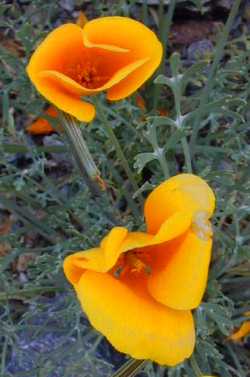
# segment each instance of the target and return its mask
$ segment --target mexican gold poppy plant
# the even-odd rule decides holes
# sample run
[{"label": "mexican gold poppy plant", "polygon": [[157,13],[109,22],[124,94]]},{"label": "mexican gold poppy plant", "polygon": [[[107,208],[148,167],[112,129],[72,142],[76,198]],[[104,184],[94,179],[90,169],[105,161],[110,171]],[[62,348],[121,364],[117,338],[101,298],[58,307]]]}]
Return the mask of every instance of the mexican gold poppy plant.
[{"label": "mexican gold poppy plant", "polygon": [[172,366],[181,362],[192,354],[195,342],[195,331],[191,310],[200,304],[206,285],[212,245],[212,231],[209,219],[213,213],[215,200],[213,192],[205,181],[195,175],[181,174],[167,180],[154,189],[146,200],[144,211],[147,228],[147,232],[129,232],[125,227],[114,227],[96,248],[78,252],[67,257],[64,262],[64,273],[73,286],[83,309],[93,326],[103,334],[116,349],[138,359],[149,359],[159,363]]},{"label": "mexican gold poppy plant", "polygon": [[236,342],[240,342],[241,341],[250,334],[250,313],[249,311],[244,313],[244,316],[248,318],[248,320],[244,321],[241,325],[239,329],[233,332],[234,333],[229,336],[229,339]]},{"label": "mexican gold poppy plant", "polygon": [[[27,132],[33,135],[44,135],[49,134],[56,131],[52,126],[48,120],[42,116],[41,116],[32,123],[26,129]],[[58,117],[58,113],[55,107],[51,106],[49,106],[47,110],[43,112],[45,116],[47,115],[51,117],[56,119]]]},{"label": "mexican gold poppy plant", "polygon": [[162,57],[162,46],[154,33],[140,22],[124,17],[102,17],[88,22],[82,27],[75,24],[65,24],[52,31],[37,48],[31,58],[27,68],[27,72],[31,80],[39,92],[48,100],[62,110],[74,116],[81,121],[89,122],[95,117],[95,109],[93,105],[81,98],[92,95],[103,91],[107,91],[107,98],[112,101],[123,99],[133,93],[150,77],[159,65]]}]

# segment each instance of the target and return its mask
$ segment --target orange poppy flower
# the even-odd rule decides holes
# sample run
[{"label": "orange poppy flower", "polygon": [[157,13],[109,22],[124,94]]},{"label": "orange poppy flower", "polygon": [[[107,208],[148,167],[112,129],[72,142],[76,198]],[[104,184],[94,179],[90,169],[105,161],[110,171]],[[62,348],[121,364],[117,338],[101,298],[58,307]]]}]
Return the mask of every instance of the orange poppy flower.
[{"label": "orange poppy flower", "polygon": [[83,97],[96,94],[102,91],[107,91],[107,99],[112,100],[119,100],[128,96],[139,88],[153,73],[159,65],[162,57],[162,46],[154,33],[140,22],[124,17],[102,17],[86,23],[83,28],[75,24],[65,24],[52,31],[37,48],[31,58],[27,68],[27,72],[31,80],[41,94],[60,109],[74,116],[81,121],[89,122],[95,117],[95,109],[92,104],[81,99]]},{"label": "orange poppy flower", "polygon": [[68,280],[72,283],[82,307],[92,325],[106,337],[116,349],[138,359],[149,359],[165,365],[176,365],[192,354],[195,342],[195,332],[191,310],[199,305],[205,290],[211,253],[212,239],[212,232],[209,220],[214,210],[215,199],[213,192],[204,180],[192,174],[180,174],[160,184],[147,198],[144,209],[147,232],[130,232],[124,227],[114,227],[96,248],[76,253],[67,257],[64,262],[64,271]]},{"label": "orange poppy flower", "polygon": [[229,337],[232,340],[238,342],[236,341],[241,341],[242,339],[250,334],[250,321],[246,321],[244,322],[243,322],[240,328]]},{"label": "orange poppy flower", "polygon": [[[26,128],[26,131],[31,134],[34,135],[51,134],[49,133],[55,132],[55,131],[47,119],[46,119],[41,116],[30,125]],[[55,107],[53,106],[49,106],[47,110],[43,113],[46,115],[48,115],[54,118],[56,118],[58,117],[58,113]]]},{"label": "orange poppy flower", "polygon": [[235,342],[239,342],[250,334],[250,312],[248,311],[249,312],[245,312],[244,315],[246,317],[248,317],[248,320],[244,321],[241,325],[239,329],[229,336],[229,339],[235,341]]}]

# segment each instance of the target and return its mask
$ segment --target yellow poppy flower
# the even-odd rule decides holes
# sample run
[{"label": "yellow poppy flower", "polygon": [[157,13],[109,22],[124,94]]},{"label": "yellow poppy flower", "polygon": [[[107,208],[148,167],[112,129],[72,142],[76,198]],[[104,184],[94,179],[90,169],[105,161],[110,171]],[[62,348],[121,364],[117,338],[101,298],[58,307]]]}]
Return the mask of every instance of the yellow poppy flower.
[{"label": "yellow poppy flower", "polygon": [[52,31],[37,48],[31,58],[27,68],[27,72],[31,80],[39,92],[48,100],[60,109],[74,116],[81,121],[89,122],[95,117],[95,109],[92,104],[81,99],[83,97],[96,94],[102,91],[106,91],[108,100],[119,100],[128,96],[139,88],[153,73],[159,65],[162,57],[162,46],[154,33],[143,24],[130,18],[114,16],[95,19],[86,23],[83,28],[75,24],[65,24]]},{"label": "yellow poppy flower", "polygon": [[152,191],[146,200],[144,212],[148,232],[130,232],[124,227],[114,227],[97,247],[86,251],[81,251],[67,257],[64,262],[64,271],[68,280],[72,283],[82,307],[92,325],[106,337],[116,349],[138,359],[149,359],[161,364],[173,366],[181,362],[192,354],[195,343],[195,332],[191,310],[200,304],[206,285],[212,245],[212,232],[209,220],[214,210],[215,200],[213,192],[205,181],[193,174],[180,174],[165,181]]}]

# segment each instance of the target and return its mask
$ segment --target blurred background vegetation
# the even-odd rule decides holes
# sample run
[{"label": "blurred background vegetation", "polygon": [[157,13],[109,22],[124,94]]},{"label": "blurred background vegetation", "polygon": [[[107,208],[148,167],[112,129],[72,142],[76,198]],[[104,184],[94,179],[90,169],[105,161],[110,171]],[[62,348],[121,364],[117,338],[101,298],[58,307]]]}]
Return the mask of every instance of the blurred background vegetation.
[{"label": "blurred background vegetation", "polygon": [[[215,243],[207,291],[202,304],[195,312],[198,339],[194,358],[175,368],[161,368],[148,362],[138,376],[181,377],[210,373],[222,377],[250,377],[250,346],[247,335],[235,343],[227,337],[244,322],[250,309],[250,246],[249,158],[250,120],[249,100],[250,46],[250,2],[234,0],[152,1],[81,1],[75,0],[45,1],[16,0],[0,2],[0,87],[1,91],[0,170],[0,377],[87,377],[111,376],[128,358],[112,348],[103,337],[91,328],[62,273],[62,260],[70,252],[91,247],[116,223],[132,229],[143,228],[142,203],[148,192],[165,177],[190,170],[207,180],[216,192],[217,208],[214,220]],[[134,186],[122,168],[113,146],[98,116],[90,126],[81,125],[81,130],[106,184],[109,207],[113,220],[107,214],[107,202],[90,191],[72,158],[72,151],[66,139],[54,131],[35,135],[25,129],[41,116],[48,105],[33,88],[26,75],[25,68],[31,54],[41,39],[52,29],[65,22],[75,22],[80,16],[90,19],[105,15],[121,15],[133,17],[145,23],[157,32],[166,47],[166,58],[156,75],[136,94],[130,98],[111,105],[101,98],[105,114],[120,142],[134,177]]]}]

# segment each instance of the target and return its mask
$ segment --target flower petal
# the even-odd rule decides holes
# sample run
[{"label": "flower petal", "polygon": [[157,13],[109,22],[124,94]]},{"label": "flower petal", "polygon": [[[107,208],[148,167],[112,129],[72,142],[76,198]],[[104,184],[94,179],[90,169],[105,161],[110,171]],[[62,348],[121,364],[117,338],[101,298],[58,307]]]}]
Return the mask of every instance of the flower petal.
[{"label": "flower petal", "polygon": [[106,83],[101,86],[97,88],[91,89],[79,84],[75,81],[69,77],[59,72],[50,70],[43,71],[39,73],[39,77],[52,79],[56,82],[60,84],[66,90],[74,94],[79,95],[89,95],[94,94],[107,89],[111,87],[122,80],[132,72],[136,70],[144,64],[148,59],[147,58],[138,60],[126,65],[126,66],[119,69],[114,73]]},{"label": "flower petal", "polygon": [[128,232],[126,228],[120,227],[114,227],[109,233],[102,241],[99,248],[95,248],[84,251],[77,252],[65,258],[64,263],[64,272],[67,278],[73,285],[78,282],[84,270],[88,269],[93,270],[99,272],[105,272],[112,268],[116,262],[120,254],[120,248],[121,244],[124,240]]},{"label": "flower petal", "polygon": [[156,36],[151,30],[141,23],[130,18],[122,17],[105,17],[93,20],[87,23],[83,30],[83,34],[85,35],[85,45],[107,48],[129,51],[129,56],[136,60],[148,57],[148,61],[144,65],[132,72],[120,82],[113,86],[108,90],[107,97],[110,100],[118,100],[127,97],[139,88],[153,73],[159,65],[162,57],[162,45]]},{"label": "flower petal", "polygon": [[73,24],[68,23],[61,26],[52,31],[47,36],[36,49],[33,54],[31,58],[27,67],[27,72],[31,80],[31,81],[35,83],[37,74],[42,71],[47,70],[53,70],[57,71],[62,72],[64,71],[65,63],[68,61],[69,57],[76,57],[76,55],[80,57],[85,54],[85,48],[82,41],[82,30],[80,26]]},{"label": "flower petal", "polygon": [[66,90],[54,80],[47,77],[45,78],[40,78],[39,75],[35,82],[33,82],[43,96],[61,110],[72,115],[82,122],[88,122],[92,121],[95,115],[95,110],[94,106],[90,103],[81,100],[79,96],[74,95]]},{"label": "flower petal", "polygon": [[206,182],[199,177],[191,174],[180,174],[165,181],[152,191],[147,198],[145,203],[144,212],[148,230],[149,233],[156,233],[161,225],[165,220],[176,212],[181,211],[185,211],[191,215],[193,215],[197,212],[203,211],[207,213],[209,218],[214,211],[215,199],[213,192]]},{"label": "flower petal", "polygon": [[161,244],[167,241],[174,239],[182,234],[190,227],[192,219],[191,215],[188,212],[184,211],[178,211],[164,221],[153,238],[153,244]]},{"label": "flower petal", "polygon": [[154,251],[154,261],[152,265],[152,273],[149,277],[148,284],[148,288],[152,296],[158,301],[174,309],[183,310],[192,309],[199,306],[206,287],[209,266],[211,255],[212,239],[205,240],[199,237],[190,229],[186,234],[170,242],[166,245],[159,245]]},{"label": "flower petal", "polygon": [[83,272],[87,269],[99,272],[107,272],[113,268],[121,254],[133,249],[149,247],[166,242],[177,237],[188,229],[190,225],[190,217],[184,213],[180,212],[174,215],[163,223],[159,231],[155,236],[140,232],[128,232],[126,228],[120,227],[114,227],[102,241],[99,247],[75,253],[65,258],[64,263],[64,271],[67,278],[73,285],[78,282]]},{"label": "flower petal", "polygon": [[127,97],[135,92],[145,82],[150,78],[155,71],[159,65],[162,57],[162,52],[160,46],[156,52],[153,58],[152,58],[146,63],[141,67],[134,71],[124,79],[120,82],[112,87],[107,91],[107,99],[111,101],[116,101]]},{"label": "flower petal", "polygon": [[135,58],[152,57],[156,44],[158,48],[161,45],[154,32],[152,31],[142,23],[127,17],[112,16],[110,17],[101,17],[90,21],[83,27],[84,43],[91,47],[96,47],[103,48],[103,46],[109,46],[114,51],[122,52],[132,51]]},{"label": "flower petal", "polygon": [[188,311],[176,311],[168,308],[154,301],[149,295],[145,294],[144,287],[135,285],[131,280],[131,285],[127,285],[107,274],[98,273],[93,271],[88,271],[82,275],[79,282],[75,287],[77,294],[82,306],[92,325],[106,337],[116,349],[129,355],[137,359],[148,359],[153,360],[160,364],[171,365],[175,365],[181,362],[192,354],[194,346],[195,336],[192,314]]},{"label": "flower petal", "polygon": [[33,54],[27,67],[27,72],[31,80],[39,92],[48,100],[62,110],[74,116],[81,121],[89,122],[94,118],[95,112],[94,106],[89,103],[81,101],[79,95],[75,96],[53,80],[46,77],[45,78],[41,77],[41,71],[51,70],[63,72],[65,64],[69,56],[74,56],[75,59],[77,53],[80,58],[85,50],[82,40],[82,29],[78,26],[74,24],[65,24],[52,31],[37,48]]}]

